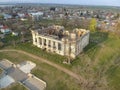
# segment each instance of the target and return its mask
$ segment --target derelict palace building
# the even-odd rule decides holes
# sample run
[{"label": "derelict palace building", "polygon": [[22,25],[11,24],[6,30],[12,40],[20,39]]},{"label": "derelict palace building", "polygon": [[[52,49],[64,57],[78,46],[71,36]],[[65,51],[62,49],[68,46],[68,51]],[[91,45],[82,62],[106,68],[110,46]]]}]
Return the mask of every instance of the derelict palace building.
[{"label": "derelict palace building", "polygon": [[52,25],[54,26],[49,26],[49,27],[36,30],[31,30],[33,39],[33,44],[40,48],[41,48],[50,52],[54,52],[58,54],[66,56],[70,56],[71,58],[75,58],[77,55],[83,51],[83,48],[89,44],[89,32],[90,34],[89,30],[81,29],[77,29],[77,28],[72,31],[69,32],[69,31],[64,30],[64,27],[62,26]]}]

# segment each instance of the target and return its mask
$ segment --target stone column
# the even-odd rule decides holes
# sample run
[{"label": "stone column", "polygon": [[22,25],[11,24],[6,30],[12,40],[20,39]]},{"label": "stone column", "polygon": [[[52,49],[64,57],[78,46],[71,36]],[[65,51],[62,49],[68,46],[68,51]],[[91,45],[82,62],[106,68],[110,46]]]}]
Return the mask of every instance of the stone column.
[{"label": "stone column", "polygon": [[51,51],[53,51],[53,41],[51,39]]},{"label": "stone column", "polygon": [[46,48],[50,47],[48,45],[49,40],[47,38],[46,41]]},{"label": "stone column", "polygon": [[58,42],[55,42],[56,51],[58,51]]},{"label": "stone column", "polygon": [[35,43],[36,39],[35,41],[36,37],[34,31],[32,34],[33,40],[33,44],[36,45],[36,41]]},{"label": "stone column", "polygon": [[65,55],[65,44],[63,43],[61,43],[61,50],[63,55]]}]

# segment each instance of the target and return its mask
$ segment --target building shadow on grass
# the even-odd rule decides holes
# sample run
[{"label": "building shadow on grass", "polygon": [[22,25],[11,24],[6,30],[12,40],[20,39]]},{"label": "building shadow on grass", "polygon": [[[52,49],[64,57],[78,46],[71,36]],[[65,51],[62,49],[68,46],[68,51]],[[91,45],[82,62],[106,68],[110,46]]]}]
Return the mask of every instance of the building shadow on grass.
[{"label": "building shadow on grass", "polygon": [[102,43],[107,40],[108,36],[108,32],[104,32],[99,31],[95,32],[94,32],[90,34],[90,41],[88,45],[88,47],[87,45],[84,49],[84,52],[86,52],[92,48]]}]

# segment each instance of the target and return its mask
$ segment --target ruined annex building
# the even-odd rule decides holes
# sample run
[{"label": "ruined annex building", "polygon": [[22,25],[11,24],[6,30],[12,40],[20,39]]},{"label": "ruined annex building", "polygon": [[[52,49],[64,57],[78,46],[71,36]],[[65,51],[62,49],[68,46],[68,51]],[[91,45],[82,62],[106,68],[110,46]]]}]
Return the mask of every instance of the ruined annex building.
[{"label": "ruined annex building", "polygon": [[68,56],[72,58],[74,58],[80,53],[84,50],[82,49],[89,44],[89,32],[90,34],[89,30],[81,29],[77,29],[77,28],[71,31],[66,31],[63,26],[52,25],[54,26],[49,26],[49,27],[36,30],[31,30],[33,39],[33,44],[40,48],[41,48],[47,51],[56,53],[61,55]]}]

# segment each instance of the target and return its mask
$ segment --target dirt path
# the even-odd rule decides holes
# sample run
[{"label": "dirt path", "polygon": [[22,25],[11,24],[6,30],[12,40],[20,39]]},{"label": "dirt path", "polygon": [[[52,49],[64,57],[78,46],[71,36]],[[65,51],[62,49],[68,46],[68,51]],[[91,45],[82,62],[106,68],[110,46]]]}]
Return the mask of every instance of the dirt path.
[{"label": "dirt path", "polygon": [[54,63],[42,58],[37,56],[21,50],[9,49],[5,49],[7,50],[0,50],[0,52],[16,52],[21,53],[33,58],[43,62],[56,68],[61,71],[62,71],[70,76],[74,78],[80,82],[85,84],[86,83],[87,83],[85,79],[79,75],[78,75],[71,71],[59,65]]}]

